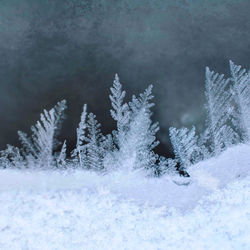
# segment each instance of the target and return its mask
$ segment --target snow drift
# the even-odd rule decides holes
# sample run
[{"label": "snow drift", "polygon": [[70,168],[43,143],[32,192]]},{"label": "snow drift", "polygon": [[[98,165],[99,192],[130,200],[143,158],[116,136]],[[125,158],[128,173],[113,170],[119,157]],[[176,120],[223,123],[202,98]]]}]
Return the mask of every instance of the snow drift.
[{"label": "snow drift", "polygon": [[227,150],[218,157],[200,163],[190,168],[191,178],[176,177],[146,178],[138,173],[126,173],[117,171],[105,176],[100,176],[93,172],[81,171],[54,172],[50,171],[34,171],[0,170],[0,204],[1,208],[0,221],[0,249],[191,249],[249,249],[250,245],[250,177],[249,173],[250,159],[250,145],[238,145]]}]

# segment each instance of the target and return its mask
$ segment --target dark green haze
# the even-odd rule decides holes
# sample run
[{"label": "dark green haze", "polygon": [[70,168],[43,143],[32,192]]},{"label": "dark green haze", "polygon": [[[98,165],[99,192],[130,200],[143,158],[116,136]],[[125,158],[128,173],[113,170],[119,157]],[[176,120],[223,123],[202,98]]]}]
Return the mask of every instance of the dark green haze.
[{"label": "dark green haze", "polygon": [[88,110],[95,113],[102,124],[104,132],[109,132],[115,127],[109,113],[110,105],[108,95],[115,73],[119,74],[122,83],[128,94],[128,98],[143,91],[146,86],[153,83],[156,105],[154,109],[155,114],[154,119],[160,122],[161,130],[159,137],[162,143],[159,151],[169,154],[168,128],[173,125],[178,127],[195,125],[199,131],[204,125],[205,117],[204,74],[206,65],[221,73],[229,73],[228,60],[231,59],[235,62],[249,68],[250,48],[250,1],[194,0],[158,0],[96,0],[92,1],[72,0],[0,0],[0,148],[4,148],[7,143],[17,145],[17,130],[28,132],[30,127],[38,119],[43,108],[50,108],[58,101],[65,98],[68,102],[67,119],[63,125],[62,137],[67,139],[68,145],[72,148],[75,142],[75,132],[80,116],[83,104],[88,102]]}]

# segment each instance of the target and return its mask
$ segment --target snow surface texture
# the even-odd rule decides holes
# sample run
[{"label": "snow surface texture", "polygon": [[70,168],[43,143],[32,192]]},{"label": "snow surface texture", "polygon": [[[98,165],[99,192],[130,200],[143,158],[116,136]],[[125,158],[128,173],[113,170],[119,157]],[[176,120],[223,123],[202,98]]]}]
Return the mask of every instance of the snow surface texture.
[{"label": "snow surface texture", "polygon": [[124,249],[250,249],[250,152],[250,146],[244,145],[239,145],[229,149],[216,158],[210,159],[193,166],[189,170],[191,178],[172,177],[154,178],[146,178],[138,173],[115,172],[105,176],[83,171],[59,172],[3,170],[0,171],[0,205],[1,209],[0,218],[0,249]]}]

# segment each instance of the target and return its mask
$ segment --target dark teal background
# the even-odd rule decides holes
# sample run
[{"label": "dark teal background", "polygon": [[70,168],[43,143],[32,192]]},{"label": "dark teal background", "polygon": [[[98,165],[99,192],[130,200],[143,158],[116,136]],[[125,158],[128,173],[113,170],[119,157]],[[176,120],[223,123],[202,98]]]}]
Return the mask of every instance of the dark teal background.
[{"label": "dark teal background", "polygon": [[161,130],[159,137],[163,144],[158,150],[169,154],[168,126],[187,126],[196,125],[198,130],[203,129],[205,118],[204,74],[206,65],[221,73],[229,74],[228,60],[231,59],[235,62],[249,68],[250,48],[250,1],[224,1],[220,0],[180,1],[167,0],[163,1],[144,0],[136,1],[98,0],[94,1],[66,0],[29,1],[25,0],[1,0],[0,6],[0,149],[8,143],[17,145],[17,130],[29,131],[30,126],[34,124],[43,108],[50,108],[58,101],[64,98],[68,101],[67,119],[63,126],[62,137],[67,139],[70,149],[75,145],[75,130],[79,121],[83,103],[88,103],[89,111],[94,112],[102,123],[104,132],[110,132],[114,127],[109,111],[110,107],[108,95],[115,73],[119,74],[120,78],[130,97],[132,93],[137,94],[153,82],[156,105],[154,119],[160,122]]}]

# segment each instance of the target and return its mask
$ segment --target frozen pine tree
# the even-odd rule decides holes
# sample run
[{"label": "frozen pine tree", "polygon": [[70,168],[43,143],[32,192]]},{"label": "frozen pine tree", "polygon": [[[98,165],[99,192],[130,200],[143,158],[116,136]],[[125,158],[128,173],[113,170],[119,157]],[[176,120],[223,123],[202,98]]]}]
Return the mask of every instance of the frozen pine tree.
[{"label": "frozen pine tree", "polygon": [[87,125],[88,133],[86,137],[86,162],[87,166],[89,169],[98,170],[103,170],[103,153],[104,155],[103,148],[101,147],[101,143],[102,143],[104,138],[101,132],[100,126],[101,128],[101,126],[96,119],[96,117],[93,113],[89,113],[88,118]]},{"label": "frozen pine tree", "polygon": [[62,147],[58,157],[57,160],[57,167],[63,168],[66,167],[66,146],[67,148],[66,144],[66,140],[65,140]]},{"label": "frozen pine tree", "polygon": [[131,104],[130,102],[131,114],[131,121],[129,126],[129,130],[126,136],[126,141],[122,145],[120,150],[121,156],[123,160],[122,167],[132,169],[140,169],[149,170],[150,174],[154,173],[155,166],[158,156],[152,150],[157,146],[159,142],[157,141],[155,136],[159,129],[158,123],[152,123],[151,118],[152,113],[150,109],[154,104],[150,102],[153,97],[152,94],[152,85],[150,85],[145,91],[144,93],[140,94],[139,98],[133,97]]},{"label": "frozen pine tree", "polygon": [[77,129],[77,140],[76,147],[72,153],[71,157],[72,156],[75,160],[76,158],[76,163],[79,164],[80,167],[86,167],[86,138],[87,120],[86,122],[87,116],[87,104],[84,104],[83,109],[81,116],[79,125]]},{"label": "frozen pine tree", "polygon": [[132,156],[134,152],[134,167],[132,168],[139,169],[145,169],[154,172],[154,167],[158,156],[152,150],[158,145],[158,141],[156,141],[155,135],[158,130],[158,124],[152,124],[149,114],[147,113],[145,109],[141,109],[135,117],[131,123],[131,129],[129,133],[128,138],[131,144],[131,149],[133,149]]},{"label": "frozen pine tree", "polygon": [[124,102],[124,98],[126,94],[126,93],[123,89],[122,91],[122,86],[119,80],[119,78],[117,74],[116,73],[115,78],[113,84],[114,85],[110,88],[111,92],[110,98],[112,107],[114,109],[111,109],[111,114],[112,118],[116,121],[117,125],[116,141],[118,145],[119,149],[124,142],[126,134],[128,129],[128,125],[130,117],[130,113],[128,104]]},{"label": "frozen pine tree", "polygon": [[212,151],[215,155],[219,153],[228,146],[238,141],[238,135],[235,131],[230,125],[232,121],[232,95],[229,86],[229,79],[225,79],[223,74],[219,74],[209,70],[208,66],[206,69],[206,80],[205,84],[206,90],[205,92],[207,100],[207,104],[206,106],[208,118],[207,119],[207,124],[211,141],[212,147]]},{"label": "frozen pine tree", "polygon": [[194,159],[193,158],[196,153],[199,149],[197,143],[198,138],[195,133],[195,129],[193,126],[191,130],[190,130],[186,128],[177,129],[172,127],[169,130],[170,134],[170,138],[174,151],[176,160],[180,163],[180,170],[184,170],[193,163]]},{"label": "frozen pine tree", "polygon": [[50,167],[54,165],[54,158],[53,153],[59,143],[56,139],[56,135],[57,135],[61,126],[62,121],[64,117],[64,111],[66,108],[66,100],[57,103],[55,107],[48,111],[44,110],[40,117],[40,121],[37,121],[36,125],[31,127],[32,135],[30,139],[25,133],[18,131],[19,137],[23,146],[23,153],[28,161],[30,161],[34,164],[38,164],[40,166],[46,167]]},{"label": "frozen pine tree", "polygon": [[240,66],[235,64],[231,61],[230,60],[231,80],[233,83],[233,89],[232,87],[234,99],[237,105],[236,109],[234,114],[244,142],[248,142],[250,139],[250,78],[249,73],[247,73],[246,69],[244,69]]}]

